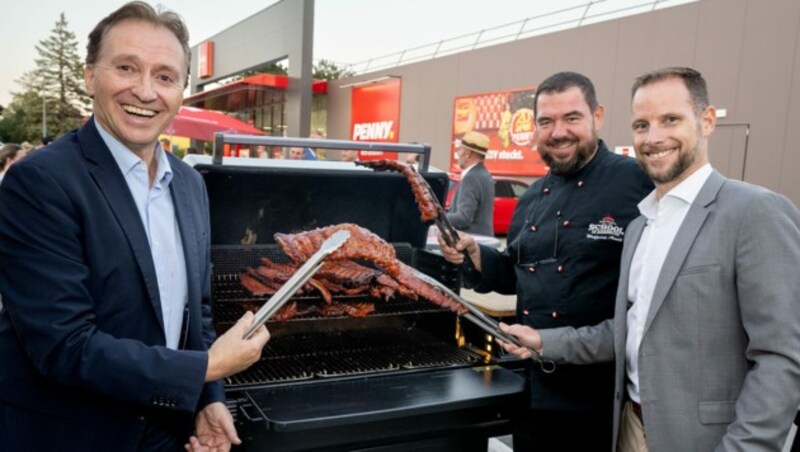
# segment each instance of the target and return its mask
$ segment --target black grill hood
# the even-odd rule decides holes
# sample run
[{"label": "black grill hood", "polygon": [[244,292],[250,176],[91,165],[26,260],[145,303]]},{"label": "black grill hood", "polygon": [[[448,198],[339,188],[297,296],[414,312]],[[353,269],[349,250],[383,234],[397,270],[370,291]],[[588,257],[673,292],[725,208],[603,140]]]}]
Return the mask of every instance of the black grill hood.
[{"label": "black grill hood", "polygon": [[[252,159],[227,159],[224,165],[196,164],[195,168],[203,175],[209,195],[211,216],[212,245],[244,244],[249,230],[255,234],[254,244],[274,244],[273,235],[278,232],[291,233],[342,223],[354,223],[366,228],[390,243],[407,243],[416,248],[424,248],[429,224],[423,224],[412,191],[404,176],[397,173],[377,172],[345,162],[303,161],[283,161]],[[422,174],[443,205],[448,185],[447,174],[440,171],[430,171]],[[228,164],[227,160],[239,160],[241,164]]]}]

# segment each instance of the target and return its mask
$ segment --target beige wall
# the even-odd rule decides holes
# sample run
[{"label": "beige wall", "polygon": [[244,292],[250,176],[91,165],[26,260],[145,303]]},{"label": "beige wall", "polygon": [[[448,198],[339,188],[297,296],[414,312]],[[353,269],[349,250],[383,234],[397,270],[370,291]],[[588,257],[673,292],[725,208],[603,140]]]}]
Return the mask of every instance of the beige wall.
[{"label": "beige wall", "polygon": [[564,70],[583,72],[595,82],[599,99],[607,108],[606,122],[602,134],[611,147],[631,144],[629,118],[630,86],[636,75],[655,68],[674,65],[691,66],[701,71],[708,81],[712,104],[727,109],[727,117],[719,120],[719,127],[711,142],[712,165],[729,176],[765,186],[788,196],[796,204],[800,204],[800,152],[797,148],[800,141],[800,0],[703,0],[695,3],[527,39],[333,82],[329,85],[328,134],[330,138],[348,139],[351,89],[338,86],[389,74],[402,77],[400,142],[420,141],[433,145],[433,165],[445,169],[449,164],[449,142],[451,138],[453,99],[457,96],[533,86],[552,73]]}]

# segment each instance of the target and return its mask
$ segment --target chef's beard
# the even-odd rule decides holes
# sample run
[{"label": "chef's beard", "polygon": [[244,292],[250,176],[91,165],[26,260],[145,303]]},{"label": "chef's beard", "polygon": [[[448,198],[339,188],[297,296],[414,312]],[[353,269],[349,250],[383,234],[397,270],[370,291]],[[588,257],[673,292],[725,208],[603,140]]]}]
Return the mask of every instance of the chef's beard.
[{"label": "chef's beard", "polygon": [[[586,165],[593,157],[598,146],[599,138],[594,134],[592,139],[582,145],[578,144],[575,155],[569,160],[565,161],[556,161],[548,151],[540,152],[543,161],[549,166],[551,173],[558,175],[567,175],[575,173]],[[557,146],[561,141],[550,141],[547,146]]]}]

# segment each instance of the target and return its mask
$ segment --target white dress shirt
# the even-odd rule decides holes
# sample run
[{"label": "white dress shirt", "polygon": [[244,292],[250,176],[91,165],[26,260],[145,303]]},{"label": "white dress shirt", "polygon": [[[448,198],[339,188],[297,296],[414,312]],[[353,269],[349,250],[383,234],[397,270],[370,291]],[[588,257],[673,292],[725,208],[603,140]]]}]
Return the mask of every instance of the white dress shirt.
[{"label": "white dress shirt", "polygon": [[150,186],[147,164],[107,132],[95,121],[99,133],[110,150],[124,177],[134,200],[149,242],[157,280],[166,341],[166,346],[171,349],[178,349],[183,322],[184,310],[188,300],[188,287],[186,266],[180,231],[169,186],[173,176],[165,151],[160,145],[156,146],[154,158],[157,162],[156,175],[152,186]]},{"label": "white dress shirt", "polygon": [[638,364],[639,351],[644,331],[645,324],[655,287],[666,257],[692,203],[712,172],[711,164],[706,164],[667,193],[659,201],[654,190],[638,204],[639,211],[646,219],[646,225],[634,253],[629,274],[628,299],[630,307],[627,312],[626,363],[626,372],[629,381],[627,387],[629,398],[640,404]]}]

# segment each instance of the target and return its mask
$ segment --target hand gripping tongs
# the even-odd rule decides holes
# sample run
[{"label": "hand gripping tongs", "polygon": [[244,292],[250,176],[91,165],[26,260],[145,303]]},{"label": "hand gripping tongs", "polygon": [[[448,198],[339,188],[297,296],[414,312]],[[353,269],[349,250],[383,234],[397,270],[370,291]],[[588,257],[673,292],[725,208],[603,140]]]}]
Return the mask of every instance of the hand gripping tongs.
[{"label": "hand gripping tongs", "polygon": [[[454,248],[459,240],[459,235],[456,229],[447,218],[446,213],[444,209],[439,202],[429,183],[425,179],[420,177],[421,180],[429,194],[429,198],[432,200],[436,207],[437,215],[433,220],[437,228],[440,232],[441,237],[448,246]],[[465,248],[462,252],[465,261],[461,264],[461,268],[467,278],[471,278],[475,274],[476,270],[472,262],[468,251]]]},{"label": "hand gripping tongs", "polygon": [[[434,278],[417,270],[413,270],[414,275],[421,280],[437,288],[458,302],[466,308],[468,312],[460,315],[473,323],[484,331],[505,342],[514,344],[519,347],[525,347],[521,343],[515,336],[509,335],[500,330],[499,323],[493,318],[485,314],[469,302],[461,297],[446,286]],[[551,373],[555,371],[556,367],[555,362],[542,356],[539,352],[533,349],[529,349],[531,352],[531,359],[539,363],[541,370],[545,373]]]},{"label": "hand gripping tongs", "polygon": [[350,238],[350,232],[346,230],[341,230],[336,232],[326,239],[321,246],[292,276],[255,314],[255,318],[252,325],[244,334],[244,338],[247,339],[276,312],[320,269],[324,262],[325,258],[338,249]]}]

